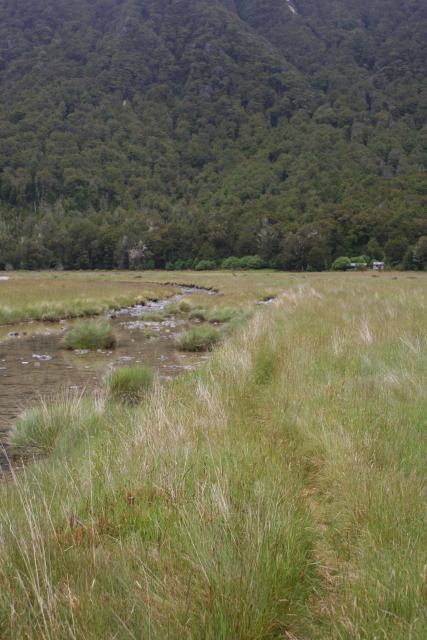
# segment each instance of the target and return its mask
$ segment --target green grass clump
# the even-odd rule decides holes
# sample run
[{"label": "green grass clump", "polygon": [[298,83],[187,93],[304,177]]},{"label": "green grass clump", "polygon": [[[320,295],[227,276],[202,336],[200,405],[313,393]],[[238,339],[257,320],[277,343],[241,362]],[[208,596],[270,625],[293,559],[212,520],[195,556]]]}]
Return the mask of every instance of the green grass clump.
[{"label": "green grass clump", "polygon": [[67,349],[86,349],[90,350],[103,349],[108,349],[114,347],[116,342],[114,333],[110,324],[106,321],[91,321],[86,323],[81,323],[70,329],[65,333],[64,342]]},{"label": "green grass clump", "polygon": [[130,366],[128,367],[121,367],[113,371],[109,380],[109,392],[112,399],[119,401],[135,404],[144,398],[147,392],[152,386],[154,378],[153,372],[148,367],[140,366]]},{"label": "green grass clump", "polygon": [[277,355],[272,347],[267,343],[261,345],[254,357],[253,374],[255,382],[260,385],[267,384],[273,377],[277,360],[278,360]]},{"label": "green grass clump", "polygon": [[183,313],[188,313],[192,310],[192,306],[188,300],[184,299],[180,301],[178,305],[179,311],[181,311]]},{"label": "green grass clump", "polygon": [[29,409],[18,419],[9,437],[10,443],[13,448],[19,450],[26,450],[37,453],[47,453],[53,448],[56,438],[60,430],[68,420],[67,410],[59,405],[54,407],[50,411],[47,405],[43,405]]},{"label": "green grass clump", "polygon": [[165,313],[161,311],[149,311],[145,313],[144,313],[142,317],[143,320],[149,322],[162,322],[165,318]]},{"label": "green grass clump", "polygon": [[207,312],[205,309],[201,308],[197,308],[192,310],[189,314],[189,320],[205,321],[207,317]]},{"label": "green grass clump", "polygon": [[193,352],[206,351],[210,350],[220,341],[221,337],[219,333],[210,327],[206,326],[202,326],[191,330],[178,336],[176,341],[179,348],[184,351],[191,351]]},{"label": "green grass clump", "polygon": [[73,394],[66,394],[50,404],[43,402],[39,405],[31,408],[24,412],[17,420],[9,436],[9,442],[13,452],[40,454],[47,454],[53,451],[59,439],[64,436],[64,450],[68,449],[68,439],[74,440],[77,432],[88,426],[95,417],[95,411],[90,400],[80,398]]},{"label": "green grass clump", "polygon": [[220,307],[214,309],[209,312],[207,318],[209,322],[216,323],[226,323],[239,315],[240,311],[232,308]]},{"label": "green grass clump", "polygon": [[174,302],[172,303],[168,303],[165,307],[163,313],[164,317],[169,318],[176,315],[180,313],[180,311],[178,303]]},{"label": "green grass clump", "polygon": [[229,320],[226,324],[223,330],[226,334],[231,334],[235,331],[241,327],[251,318],[253,314],[253,310],[249,309],[242,311],[238,313]]}]

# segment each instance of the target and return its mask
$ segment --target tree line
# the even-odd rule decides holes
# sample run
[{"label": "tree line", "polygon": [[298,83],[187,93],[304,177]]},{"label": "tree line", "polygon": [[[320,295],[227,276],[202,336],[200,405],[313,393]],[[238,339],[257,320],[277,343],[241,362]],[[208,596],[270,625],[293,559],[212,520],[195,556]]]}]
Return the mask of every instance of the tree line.
[{"label": "tree line", "polygon": [[287,3],[274,0],[207,1],[131,0],[17,0],[13,3],[0,0],[0,157],[0,265],[27,268],[165,268],[180,261],[190,265],[207,259],[218,264],[230,257],[259,256],[263,264],[283,269],[327,269],[339,256],[383,255],[392,266],[402,264],[405,256],[427,232],[427,96],[424,85],[427,17],[423,0],[370,0],[294,0],[292,14]]}]

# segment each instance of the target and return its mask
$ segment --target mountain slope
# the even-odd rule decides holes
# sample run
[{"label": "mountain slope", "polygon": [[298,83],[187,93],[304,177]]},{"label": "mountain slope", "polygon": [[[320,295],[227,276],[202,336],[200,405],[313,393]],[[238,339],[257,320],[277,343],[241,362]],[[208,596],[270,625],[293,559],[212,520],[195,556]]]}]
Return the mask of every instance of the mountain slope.
[{"label": "mountain slope", "polygon": [[26,266],[107,267],[128,265],[130,250],[144,246],[142,265],[153,259],[157,267],[178,259],[219,258],[232,254],[260,253],[264,259],[287,268],[323,267],[341,252],[360,252],[393,241],[401,245],[400,253],[426,231],[426,119],[427,93],[424,78],[426,11],[421,0],[357,2],[353,0],[236,0],[201,1],[136,0],[0,1],[0,202],[3,224],[0,236],[0,263]]}]

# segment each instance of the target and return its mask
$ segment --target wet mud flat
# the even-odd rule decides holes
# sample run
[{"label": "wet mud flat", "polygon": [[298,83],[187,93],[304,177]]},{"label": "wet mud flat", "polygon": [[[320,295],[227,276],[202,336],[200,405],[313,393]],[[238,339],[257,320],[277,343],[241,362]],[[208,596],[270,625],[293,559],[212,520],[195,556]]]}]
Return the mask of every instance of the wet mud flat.
[{"label": "wet mud flat", "polygon": [[149,314],[163,311],[167,305],[189,295],[195,295],[199,292],[206,294],[206,290],[182,287],[182,293],[169,299],[151,302],[144,306],[138,305],[113,312],[109,316],[118,341],[115,350],[99,350],[95,352],[79,351],[67,351],[63,344],[63,333],[79,320],[63,321],[56,323],[23,323],[7,330],[0,339],[0,471],[9,468],[7,452],[7,435],[19,415],[26,409],[43,400],[49,400],[65,390],[71,390],[82,393],[94,391],[102,386],[104,379],[113,368],[125,365],[140,364],[148,366],[158,373],[161,379],[168,380],[184,372],[202,365],[209,356],[205,354],[180,352],[175,345],[175,336],[189,328],[189,323],[178,315],[152,321]]}]

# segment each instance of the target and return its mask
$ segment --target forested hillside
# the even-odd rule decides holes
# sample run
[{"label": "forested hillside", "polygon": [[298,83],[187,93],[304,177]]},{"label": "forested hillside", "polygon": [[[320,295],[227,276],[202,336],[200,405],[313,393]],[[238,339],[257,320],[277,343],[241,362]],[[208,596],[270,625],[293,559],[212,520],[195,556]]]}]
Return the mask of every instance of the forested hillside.
[{"label": "forested hillside", "polygon": [[199,259],[220,260],[229,256],[260,255],[265,264],[290,269],[326,269],[336,256],[366,254],[398,265],[421,236],[427,235],[427,85],[427,2],[421,0],[0,0],[0,267],[61,268],[161,267]]}]

